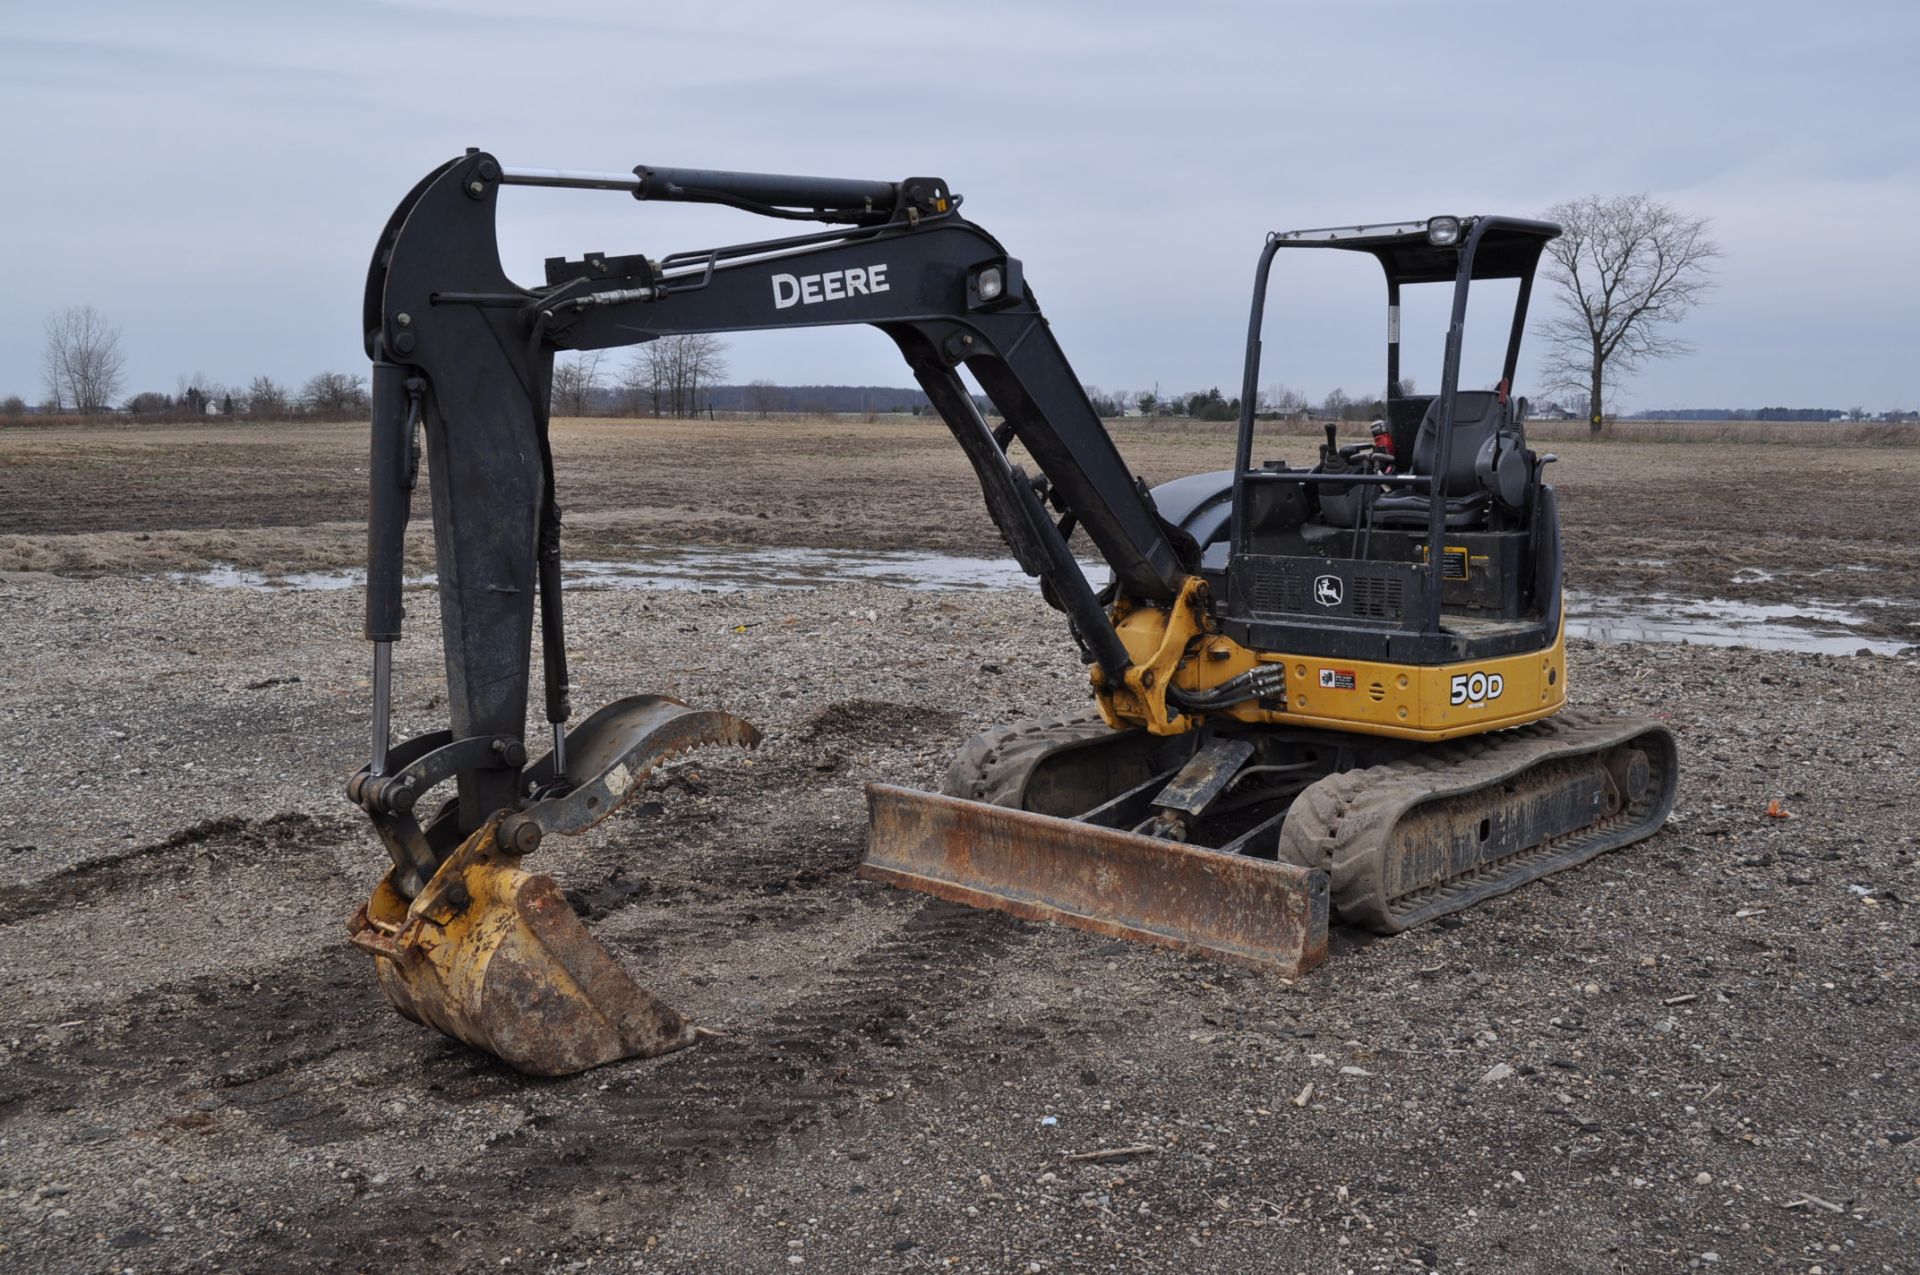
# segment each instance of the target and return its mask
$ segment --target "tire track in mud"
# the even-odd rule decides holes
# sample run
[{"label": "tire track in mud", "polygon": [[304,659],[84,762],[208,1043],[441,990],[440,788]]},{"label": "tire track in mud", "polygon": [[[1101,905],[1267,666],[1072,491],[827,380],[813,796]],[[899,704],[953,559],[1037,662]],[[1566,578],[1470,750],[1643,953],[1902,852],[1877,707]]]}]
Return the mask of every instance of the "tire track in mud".
[{"label": "tire track in mud", "polygon": [[[760,1143],[807,1124],[915,1073],[932,1045],[949,1067],[998,1060],[999,1048],[993,1041],[970,1039],[960,1022],[968,1006],[993,980],[993,965],[1028,938],[1026,930],[1009,918],[938,901],[889,900],[915,909],[896,933],[839,965],[811,993],[772,1013],[749,1030],[711,1041],[632,1082],[601,1106],[559,1113],[536,1141],[537,1162],[567,1161],[573,1152],[594,1152],[586,1175],[600,1180],[611,1172],[642,1183],[680,1177],[732,1147]],[[663,1124],[674,1131],[650,1139]]]},{"label": "tire track in mud", "polygon": [[[1028,941],[1029,928],[1006,917],[851,882],[859,849],[846,829],[807,815],[760,821],[758,834],[730,847],[726,826],[754,815],[732,792],[725,812],[666,793],[666,822],[700,842],[697,857],[657,866],[621,867],[636,847],[605,845],[574,866],[606,865],[572,894],[619,959],[643,972],[650,956],[714,950],[733,973],[780,947],[768,935],[790,933],[820,960],[818,971],[781,969],[781,993],[732,1007],[730,1033],[684,1053],[553,1082],[529,1079],[395,1015],[379,994],[366,958],[340,940],[287,956],[77,1003],[87,1026],[12,1054],[0,1090],[0,1124],[73,1138],[86,1125],[109,1123],[270,1175],[301,1211],[299,1246],[264,1210],[221,1242],[223,1261],[285,1269],[356,1269],[395,1261],[461,1268],[535,1237],[544,1250],[601,1247],[595,1236],[661,1218],[683,1192],[719,1179],[811,1126],[852,1113],[906,1082],[921,1088],[1046,1049],[1056,1029],[999,1025],[979,1008],[1006,954]],[[171,880],[151,867],[181,872],[269,867],[300,829],[297,818],[203,826],[99,868],[43,881],[26,916],[65,907],[53,883],[75,875],[93,900]],[[812,773],[800,759],[743,776],[756,809]],[[300,1168],[332,1154],[348,1165],[391,1164],[379,1183]],[[663,909],[667,924],[640,934],[620,934],[620,919],[633,908]],[[825,722],[824,737],[885,717],[862,704]],[[346,820],[312,823],[345,837]]]},{"label": "tire track in mud", "polygon": [[[897,896],[881,905],[914,909],[894,934],[829,970],[813,992],[746,1029],[663,1058],[556,1082],[533,1082],[482,1065],[450,1080],[442,1096],[467,1103],[507,1097],[528,1103],[523,1123],[466,1164],[460,1195],[411,1179],[387,1185],[378,1201],[326,1207],[310,1216],[314,1265],[370,1261],[483,1267],[485,1255],[508,1251],[536,1215],[540,1249],[565,1255],[576,1245],[598,1248],[598,1234],[657,1227],[672,1198],[687,1189],[709,1187],[765,1148],[859,1107],[907,1080],[922,1087],[947,1070],[996,1066],[1046,1034],[1026,1027],[1015,1044],[966,1017],[970,1004],[994,982],[996,964],[1027,941],[1029,928],[1001,914]],[[559,1217],[570,1218],[570,1234],[554,1225]]]},{"label": "tire track in mud", "polygon": [[[823,972],[812,991],[735,1032],[682,1053],[557,1081],[531,1080],[398,1017],[381,1001],[361,955],[342,946],[307,962],[225,978],[203,978],[137,998],[122,1026],[14,1074],[34,1084],[33,1106],[45,1113],[167,1106],[167,1133],[218,1132],[238,1140],[230,1154],[265,1165],[281,1162],[277,1143],[363,1160],[391,1155],[399,1171],[375,1193],[301,1188],[305,1235],[297,1254],[267,1218],[232,1240],[223,1256],[288,1269],[358,1268],[371,1260],[458,1265],[523,1237],[534,1209],[574,1215],[577,1241],[658,1214],[679,1191],[721,1179],[740,1161],[823,1120],[845,1114],[906,1079],[922,1087],[948,1070],[993,1067],[1045,1035],[1029,1027],[1014,1041],[967,1016],[1006,955],[1027,941],[1028,929],[1007,916],[878,891],[872,905],[908,913],[890,935]],[[518,1126],[495,1134],[461,1160],[458,1180],[404,1175],[410,1145],[435,1143],[449,1111],[474,1110],[489,1120],[515,1106],[524,1110]],[[396,1097],[422,1109],[415,1115],[387,1118],[375,1110]],[[539,1229],[544,1250],[567,1248],[550,1221]],[[718,938],[731,923],[717,915],[705,929]],[[23,1105],[17,1099],[0,1109],[0,1124]]]},{"label": "tire track in mud", "polygon": [[[295,1141],[328,1142],[326,1125],[281,1078],[351,1048],[368,1048],[383,1031],[397,1031],[396,1048],[426,1041],[436,1068],[469,1057],[481,1075],[504,1070],[397,1017],[379,994],[366,957],[341,940],[226,972],[174,977],[116,997],[109,979],[105,993],[73,997],[48,1008],[81,1024],[77,1032],[17,1018],[7,1024],[20,1038],[0,1079],[0,1124],[23,1114],[167,1093],[250,1109],[267,1127],[307,1126]],[[851,906],[822,905],[834,889],[845,888],[858,854],[838,831],[802,820],[777,849],[761,844],[691,871],[683,863],[631,870],[620,864],[569,893],[575,908],[596,926],[640,903],[667,906],[673,922],[650,934],[603,937],[621,960],[642,971],[660,956],[735,937],[745,925],[790,930],[832,925]],[[316,862],[316,848],[350,840],[362,831],[354,820],[284,813],[256,820],[230,816],[197,823],[160,841],[77,866],[21,886],[0,887],[0,937],[16,924],[60,928],[35,940],[85,944],[84,930],[69,939],[60,915],[70,911],[93,917],[101,905],[148,903],[155,892],[203,895],[239,874],[276,873],[281,863],[338,878],[337,864]],[[679,827],[726,824],[702,811]],[[749,782],[777,787],[786,778],[764,773]],[[295,897],[309,881],[279,882]],[[114,927],[139,943],[138,924]],[[266,1086],[267,1098],[254,1100],[253,1086]]]},{"label": "tire track in mud", "polygon": [[87,905],[114,894],[189,879],[201,861],[225,870],[263,859],[309,854],[315,846],[345,840],[352,826],[348,820],[288,812],[257,820],[227,816],[200,822],[157,842],[96,858],[24,884],[0,886],[0,927],[76,906]]},{"label": "tire track in mud", "polygon": [[[479,1152],[480,1169],[450,1201],[445,1186],[406,1178],[353,1200],[315,1199],[304,1260],[311,1266],[358,1265],[370,1254],[448,1259],[476,1250],[438,1247],[454,1230],[508,1236],[524,1223],[527,1198],[577,1212],[595,1189],[610,1189],[630,1212],[647,1199],[725,1173],[741,1156],[850,1109],[909,1076],[919,1085],[949,1069],[995,1065],[1019,1046],[966,1023],[967,1011],[994,980],[996,963],[1028,937],[1026,928],[1001,915],[848,883],[853,859],[843,836],[816,827],[809,854],[735,859],[705,883],[735,890],[734,906],[688,908],[666,943],[717,946],[739,939],[743,924],[858,933],[884,909],[878,941],[829,964],[792,999],[685,1053],[556,1082],[530,1080],[396,1016],[378,994],[365,957],[340,942],[291,959],[164,984],[78,1014],[91,1020],[80,1033],[13,1053],[0,1092],[0,1127],[29,1113],[57,1129],[79,1113],[168,1137],[219,1133],[241,1160],[277,1163],[282,1145],[366,1158],[374,1142],[434,1141],[433,1113],[526,1104],[526,1121]],[[286,1237],[261,1222],[239,1247],[287,1265]],[[603,917],[654,897],[637,891],[596,901]],[[396,1097],[422,1110],[392,1120],[379,1109]],[[471,1208],[474,1194],[498,1190],[500,1210]],[[614,944],[623,961],[635,960],[629,944]]]}]

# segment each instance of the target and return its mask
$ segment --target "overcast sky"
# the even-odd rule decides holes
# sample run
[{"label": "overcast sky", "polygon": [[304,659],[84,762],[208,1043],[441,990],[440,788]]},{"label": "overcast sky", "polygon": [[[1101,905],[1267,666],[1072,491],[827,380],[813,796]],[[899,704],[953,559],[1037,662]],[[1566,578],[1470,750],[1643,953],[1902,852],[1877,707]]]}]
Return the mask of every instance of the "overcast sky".
[{"label": "overcast sky", "polygon": [[[365,370],[357,319],[368,254],[387,215],[420,175],[470,144],[518,165],[624,170],[641,163],[887,178],[941,175],[966,197],[966,212],[1025,260],[1028,279],[1083,380],[1112,388],[1236,387],[1251,270],[1267,230],[1481,211],[1532,214],[1573,195],[1645,192],[1711,220],[1724,253],[1717,290],[1684,329],[1698,353],[1648,370],[1626,387],[1619,408],[1733,405],[1920,406],[1912,296],[1920,279],[1919,3],[1455,2],[901,3],[535,3],[460,0],[377,3],[10,1],[0,8],[0,265],[0,390],[38,398],[42,321],[55,307],[92,303],[124,328],[129,391],[173,388],[183,373],[239,384],[261,372],[295,384],[318,369]],[[1365,260],[1305,263],[1277,275],[1264,383],[1378,393],[1384,323],[1378,269]],[[599,250],[653,254],[763,236],[768,223],[729,211],[640,205],[616,193],[508,190],[501,204],[507,269],[534,282],[544,256]],[[889,341],[868,330],[732,337],[732,380],[910,384]],[[1410,371],[1431,386],[1441,334],[1416,322],[1436,305],[1409,316]]]}]

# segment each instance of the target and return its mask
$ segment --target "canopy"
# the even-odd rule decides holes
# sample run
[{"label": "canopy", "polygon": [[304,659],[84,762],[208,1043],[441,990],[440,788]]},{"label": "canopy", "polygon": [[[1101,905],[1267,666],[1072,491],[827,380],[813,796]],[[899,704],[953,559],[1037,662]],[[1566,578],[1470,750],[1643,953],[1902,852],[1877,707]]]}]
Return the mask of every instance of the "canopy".
[{"label": "canopy", "polygon": [[1545,244],[1562,233],[1560,227],[1551,223],[1499,216],[1457,218],[1460,230],[1454,242],[1438,247],[1429,240],[1430,220],[1277,232],[1273,237],[1279,247],[1331,248],[1372,253],[1381,263],[1390,283],[1450,282],[1457,277],[1460,251],[1477,225],[1485,223],[1474,257],[1471,279],[1517,278],[1531,273]]}]

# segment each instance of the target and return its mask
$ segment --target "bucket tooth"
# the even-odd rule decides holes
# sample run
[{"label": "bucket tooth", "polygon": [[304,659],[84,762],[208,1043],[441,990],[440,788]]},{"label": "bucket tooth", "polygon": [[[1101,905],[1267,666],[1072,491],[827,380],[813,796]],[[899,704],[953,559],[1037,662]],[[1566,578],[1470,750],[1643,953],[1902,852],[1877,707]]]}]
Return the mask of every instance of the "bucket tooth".
[{"label": "bucket tooth", "polygon": [[373,956],[386,998],[405,1016],[478,1048],[531,1075],[568,1075],[629,1057],[651,1057],[689,1046],[706,1033],[636,982],[586,929],[551,876],[521,870],[521,856],[550,833],[574,836],[602,821],[639,791],[648,773],[663,760],[693,748],[716,744],[753,747],[761,737],[748,722],[723,712],[695,710],[669,697],[642,695],[615,701],[568,734],[568,772],[556,776],[550,756],[527,771],[528,782],[553,794],[519,811],[497,814],[452,851],[410,901],[389,874],[349,924],[350,940]]},{"label": "bucket tooth", "polygon": [[867,788],[870,811],[869,843],[858,876],[1027,919],[1051,922],[1294,976],[1320,963],[1326,957],[1329,913],[1328,878],[1324,872],[1181,844],[1063,818],[874,783]]},{"label": "bucket tooth", "polygon": [[628,1057],[651,1057],[693,1044],[701,1030],[638,984],[588,932],[551,877],[521,871],[497,842],[497,821],[490,821],[443,863],[431,882],[410,904],[386,880],[349,926],[352,942],[374,955],[380,983],[389,1001],[405,1016],[480,1049],[531,1075],[564,1076]]}]

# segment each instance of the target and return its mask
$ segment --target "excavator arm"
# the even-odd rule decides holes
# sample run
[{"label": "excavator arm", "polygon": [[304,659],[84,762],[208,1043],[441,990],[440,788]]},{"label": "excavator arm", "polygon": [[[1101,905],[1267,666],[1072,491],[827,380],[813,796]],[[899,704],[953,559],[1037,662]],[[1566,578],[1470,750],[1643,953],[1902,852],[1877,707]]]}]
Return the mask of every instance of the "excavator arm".
[{"label": "excavator arm", "polygon": [[[420,185],[390,223],[369,278],[366,319],[376,382],[375,459],[404,456],[414,423],[424,425],[430,462],[452,494],[434,505],[440,555],[473,564],[441,584],[472,672],[498,657],[518,669],[528,623],[532,579],[492,580],[504,555],[530,571],[535,558],[524,549],[551,519],[551,472],[545,442],[548,386],[555,352],[635,345],[674,334],[867,324],[888,334],[973,465],[991,515],[1023,568],[1040,579],[1094,661],[1116,681],[1130,662],[1029,476],[1006,457],[1013,440],[1023,444],[1043,474],[1048,500],[1085,532],[1112,568],[1122,594],[1147,602],[1170,603],[1196,565],[1192,542],[1160,519],[1143,484],[1126,468],[1049,329],[1015,258],[957,211],[959,201],[937,178],[891,183],[643,169],[634,177],[505,169],[489,156],[473,152]],[[499,188],[517,183],[603,187],[625,182],[637,198],[698,199],[792,217],[783,203],[806,203],[812,216],[861,215],[865,224],[654,259],[597,255],[548,260],[546,285],[524,290],[503,275],[494,238]],[[369,638],[382,642],[396,627],[395,523],[406,518],[394,484],[375,482],[375,585],[369,600]],[[989,428],[957,374],[964,365],[1006,420],[998,433]],[[463,517],[462,500],[485,502],[479,517]],[[510,677],[484,678],[511,698]]]},{"label": "excavator arm", "polygon": [[[579,833],[610,814],[663,756],[701,744],[753,745],[758,733],[740,719],[645,695],[617,702],[570,729],[559,510],[549,436],[550,382],[556,353],[634,345],[677,334],[867,323],[887,333],[972,464],[989,512],[1014,556],[1061,612],[1100,685],[1118,688],[1142,676],[1068,545],[1078,526],[1112,567],[1116,591],[1136,605],[1173,607],[1194,584],[1198,549],[1158,514],[1145,485],[1128,470],[1051,333],[1016,258],[957,211],[960,201],[939,178],[875,182],[637,167],[631,175],[510,169],[477,150],[444,165],[416,186],[389,221],[370,268],[363,319],[374,388],[366,637],[375,644],[373,757],[348,785],[394,859],[394,871],[352,925],[355,942],[379,958],[383,985],[402,1011],[534,1071],[562,1071],[687,1043],[689,1027],[621,974],[562,905],[549,879],[518,872],[518,860],[550,833]],[[547,260],[544,283],[526,288],[508,279],[498,257],[495,214],[502,187],[514,184],[627,191],[636,199],[716,203],[830,229],[661,257],[595,254]],[[403,542],[423,451],[429,469],[451,729],[399,743],[391,739],[392,645],[402,634]],[[536,595],[551,749],[530,769],[526,719]],[[541,1030],[529,1028],[526,998],[499,990],[515,984],[573,989],[541,1001],[556,1011]],[[958,374],[965,366],[1005,420],[992,429]],[[427,790],[452,779],[457,795],[430,812],[420,805]],[[1032,476],[1008,457],[1017,440],[1040,469]]]}]

